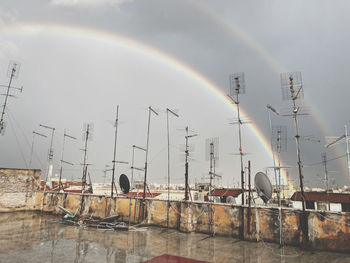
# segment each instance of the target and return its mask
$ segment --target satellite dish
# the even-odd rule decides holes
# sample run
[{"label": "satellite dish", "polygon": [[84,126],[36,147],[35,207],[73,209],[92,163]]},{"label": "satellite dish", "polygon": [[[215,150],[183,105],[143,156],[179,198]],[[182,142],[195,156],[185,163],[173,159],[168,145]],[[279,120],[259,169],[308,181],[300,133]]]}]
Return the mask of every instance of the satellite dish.
[{"label": "satellite dish", "polygon": [[121,174],[119,178],[119,185],[121,189],[121,191],[125,194],[129,193],[130,187],[130,183],[128,178],[125,174]]},{"label": "satellite dish", "polygon": [[235,204],[236,204],[235,198],[232,196],[227,196],[226,199],[226,203]]},{"label": "satellite dish", "polygon": [[273,191],[271,183],[266,174],[262,173],[263,172],[258,172],[255,176],[255,186],[257,190],[259,197],[265,202],[263,203],[267,203],[267,201],[271,199],[272,195],[272,191]]}]

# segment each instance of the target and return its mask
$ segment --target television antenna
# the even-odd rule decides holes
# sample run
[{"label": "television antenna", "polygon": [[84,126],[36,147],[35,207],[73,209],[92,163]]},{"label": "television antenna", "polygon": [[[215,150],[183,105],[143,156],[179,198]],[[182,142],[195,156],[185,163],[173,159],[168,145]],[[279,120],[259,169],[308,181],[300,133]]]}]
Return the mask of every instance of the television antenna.
[{"label": "television antenna", "polygon": [[[240,72],[242,73],[234,73],[230,75],[230,93],[231,94],[227,95],[231,100],[233,103],[237,105],[237,120],[239,136],[239,152],[240,156],[241,172],[241,177],[242,199],[242,205],[244,205],[245,196],[244,191],[244,171],[243,158],[242,143],[241,126],[243,123],[241,119],[240,113],[239,100],[239,95],[241,94],[245,94],[245,82],[244,73]],[[242,221],[244,220],[243,218]]]},{"label": "television antenna", "polygon": [[175,112],[175,111],[168,108],[166,110],[167,128],[167,152],[168,162],[167,173],[168,171],[167,178],[167,188],[168,200],[167,219],[167,227],[169,227],[169,221],[170,195],[170,143],[169,124],[169,113],[174,116],[177,117],[179,117],[178,113]]},{"label": "television antenna", "polygon": [[63,187],[61,179],[62,179],[63,168],[63,164],[67,164],[73,166],[74,164],[70,162],[66,161],[64,161],[64,156],[65,142],[66,138],[73,139],[71,140],[75,140],[78,139],[66,133],[66,130],[64,130],[63,141],[62,149],[61,160],[61,164],[59,176],[58,193],[60,193],[61,187],[62,185],[62,189],[64,192],[64,187]]},{"label": "television antenna", "polygon": [[[131,190],[133,190],[134,182],[134,170],[144,172],[144,168],[141,168],[135,167],[135,150],[139,150],[145,152],[146,152],[146,149],[142,147],[134,145],[132,145],[132,156],[131,173]],[[131,214],[131,196],[130,194],[129,207],[129,224],[130,226]],[[136,214],[135,217],[136,219]]]},{"label": "television antenna", "polygon": [[342,140],[345,139],[346,147],[346,153],[348,169],[348,173],[349,187],[350,185],[350,159],[349,142],[350,138],[349,138],[347,129],[347,125],[344,125],[344,135],[341,136],[337,138],[330,143],[324,146],[327,148],[333,146],[338,143]]},{"label": "television antenna", "polygon": [[[86,193],[85,192],[86,184],[87,173],[88,175],[87,169],[89,164],[87,164],[87,157],[88,145],[88,141],[92,141],[93,139],[93,124],[91,123],[85,123],[83,126],[83,140],[85,141],[84,146],[85,147],[81,150],[84,152],[83,165],[82,187],[82,194]],[[90,190],[92,188],[89,188],[89,192]]]},{"label": "television antenna", "polygon": [[207,138],[206,141],[206,160],[210,160],[209,181],[209,187],[208,198],[210,203],[209,210],[209,231],[212,236],[214,235],[213,230],[213,225],[214,223],[213,216],[212,201],[213,203],[212,194],[213,189],[212,184],[212,182],[215,177],[220,177],[222,176],[216,174],[215,171],[215,162],[219,157],[218,150],[219,142],[219,138],[217,137],[215,138]]},{"label": "television antenna", "polygon": [[11,85],[13,80],[18,78],[19,73],[21,65],[18,62],[10,61],[8,69],[8,75],[10,79],[8,85],[0,85],[0,87],[6,87],[7,89],[5,94],[0,94],[4,96],[5,96],[4,105],[3,103],[2,110],[0,120],[0,134],[3,135],[5,134],[6,124],[4,121],[4,118],[5,112],[9,97],[15,97],[14,95],[10,94],[10,89],[14,89],[19,90],[22,94],[23,90],[23,86],[20,88],[12,86]]},{"label": "television antenna", "polygon": [[324,166],[324,172],[325,172],[324,177],[325,189],[327,193],[329,190],[329,181],[328,176],[327,161],[327,155],[326,153],[322,153],[321,155],[322,159],[322,162]]},{"label": "television antenna", "polygon": [[116,163],[124,164],[128,164],[128,162],[122,161],[118,161],[116,160],[117,144],[118,126],[119,116],[119,105],[117,105],[116,117],[115,124],[115,128],[114,145],[114,152],[113,159],[112,164],[113,162],[112,170],[112,174],[111,191],[111,197],[113,197],[114,190],[112,189],[115,189],[117,195],[117,188],[115,184],[115,169]]},{"label": "television antenna", "polygon": [[186,126],[185,131],[186,131],[185,140],[185,199],[186,201],[189,200],[189,185],[188,181],[189,173],[189,161],[188,163],[189,157],[189,150],[188,139],[199,135],[197,134],[193,134],[195,133],[189,134],[189,128],[190,127]]},{"label": "television antenna", "polygon": [[276,171],[275,174],[275,179],[277,190],[277,196],[279,207],[281,207],[281,172],[280,153],[282,152],[286,152],[287,150],[287,127],[283,125],[278,125],[276,126],[272,126],[272,143],[274,146],[275,152],[277,156],[277,158],[278,166],[274,168],[274,171],[278,170],[278,179],[277,181]]},{"label": "television antenna", "polygon": [[[55,129],[56,128],[45,125],[39,124],[39,126],[49,130],[51,130],[51,134],[50,145],[48,152],[48,166],[46,178],[45,183],[47,183],[48,179],[51,178],[52,174],[52,169],[53,163],[52,165],[53,156],[54,152],[52,146],[53,148],[53,140]],[[44,189],[45,191],[45,188]]]},{"label": "television antenna", "polygon": [[143,220],[145,217],[145,209],[144,209],[146,193],[147,176],[148,160],[149,142],[150,129],[151,119],[151,115],[152,113],[158,116],[159,115],[150,105],[148,108],[148,121],[147,132],[146,151],[145,157],[144,176],[144,183],[143,190],[142,215]]},{"label": "television antenna", "polygon": [[305,203],[304,186],[302,169],[302,165],[300,149],[300,140],[301,136],[299,135],[298,116],[301,115],[308,115],[300,112],[300,107],[297,106],[296,101],[303,98],[303,88],[301,74],[300,72],[290,72],[288,73],[283,73],[280,75],[281,79],[282,96],[283,100],[292,100],[292,114],[281,114],[270,105],[267,106],[271,111],[278,115],[286,117],[292,116],[294,120],[295,129],[296,133],[295,138],[296,142],[297,154],[297,161],[299,177],[299,181],[300,185],[302,200],[302,208],[305,212]]},{"label": "television antenna", "polygon": [[33,134],[31,148],[30,158],[29,165],[29,169],[31,166],[33,153],[34,151],[34,142],[35,136],[38,136],[42,137],[47,138],[47,136],[43,134],[39,133],[35,131],[33,131],[32,134]]},{"label": "television antenna", "polygon": [[213,202],[212,196],[213,186],[213,180],[217,177],[221,178],[223,176],[216,174],[216,161],[219,160],[219,139],[220,138],[216,137],[214,138],[207,138],[205,143],[206,151],[206,161],[209,161],[210,165],[209,176],[209,202]]}]

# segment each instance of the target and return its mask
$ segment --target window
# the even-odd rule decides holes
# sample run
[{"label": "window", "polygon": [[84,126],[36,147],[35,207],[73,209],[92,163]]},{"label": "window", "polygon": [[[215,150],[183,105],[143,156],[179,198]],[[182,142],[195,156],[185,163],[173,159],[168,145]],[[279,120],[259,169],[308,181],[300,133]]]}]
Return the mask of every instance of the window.
[{"label": "window", "polygon": [[328,210],[330,209],[328,209],[329,207],[329,203],[327,202],[317,202],[317,210],[329,211]]},{"label": "window", "polygon": [[304,202],[306,203],[306,209],[315,209],[315,206],[314,201],[308,201]]}]

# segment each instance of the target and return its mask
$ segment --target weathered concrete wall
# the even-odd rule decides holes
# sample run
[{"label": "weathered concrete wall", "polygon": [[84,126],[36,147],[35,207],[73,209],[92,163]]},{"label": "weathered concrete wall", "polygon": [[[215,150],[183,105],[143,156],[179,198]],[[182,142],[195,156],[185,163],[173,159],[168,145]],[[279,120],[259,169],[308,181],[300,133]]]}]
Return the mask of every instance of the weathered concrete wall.
[{"label": "weathered concrete wall", "polygon": [[36,197],[36,193],[39,188],[39,184],[41,180],[41,170],[11,169],[0,168],[0,212],[8,211],[29,210],[34,210],[38,208],[36,206],[37,202]]},{"label": "weathered concrete wall", "polygon": [[[104,196],[85,195],[82,215],[88,215],[101,218],[111,215],[120,214],[122,221],[128,222],[130,212],[130,222],[173,228],[185,232],[198,232],[216,235],[239,237],[243,210],[244,216],[244,239],[254,241],[265,241],[279,243],[279,212],[278,208],[256,207],[250,208],[224,204],[195,203],[187,202],[171,201],[169,206],[167,201],[146,199],[145,204],[145,219],[141,220],[142,203],[140,199],[120,197],[111,198]],[[350,215],[346,213],[322,213],[315,211],[307,211],[304,216],[301,210],[281,209],[283,244],[299,246],[303,245],[314,249],[350,252]],[[82,197],[78,194],[52,193],[45,193],[44,204],[44,211],[62,214],[62,211],[57,207],[60,205],[75,213],[80,214]],[[302,218],[306,221],[306,231],[303,235]],[[42,193],[38,193],[37,200],[41,201]],[[37,203],[36,207],[41,206]]]},{"label": "weathered concrete wall", "polygon": [[[279,243],[279,209],[270,207],[243,207],[236,205],[187,202],[181,201],[172,201],[168,204],[166,200],[158,200],[146,199],[144,205],[141,199],[118,197],[111,198],[106,196],[86,195],[50,192],[38,192],[38,186],[41,179],[41,170],[24,170],[0,169],[0,212],[34,210],[40,210],[57,214],[62,214],[59,205],[78,215],[87,215],[100,218],[118,214],[123,222],[139,223],[177,229],[184,232],[199,232],[214,235],[221,235],[244,238],[246,240],[256,241],[260,240]],[[281,216],[283,240],[284,244],[297,246],[301,245],[320,250],[331,250],[345,252],[350,252],[350,213],[320,212],[309,210],[304,213],[299,210],[281,209]],[[244,221],[244,226],[242,226],[242,214]]]}]

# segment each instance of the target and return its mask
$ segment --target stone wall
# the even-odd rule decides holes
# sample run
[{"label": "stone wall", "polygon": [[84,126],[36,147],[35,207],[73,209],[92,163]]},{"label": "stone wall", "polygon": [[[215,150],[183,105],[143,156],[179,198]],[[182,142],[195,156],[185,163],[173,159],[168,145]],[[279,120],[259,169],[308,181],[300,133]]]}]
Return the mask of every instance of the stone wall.
[{"label": "stone wall", "polygon": [[36,198],[36,194],[38,190],[41,179],[41,170],[14,169],[0,168],[0,212],[8,211],[29,210],[35,210],[37,201]]}]

